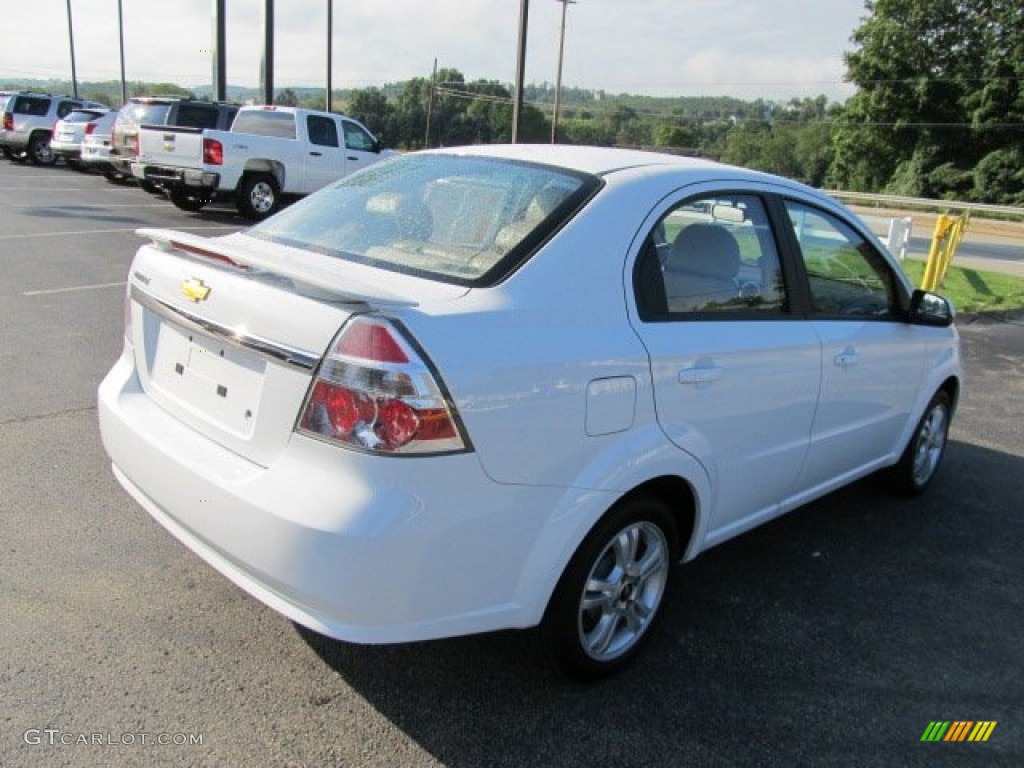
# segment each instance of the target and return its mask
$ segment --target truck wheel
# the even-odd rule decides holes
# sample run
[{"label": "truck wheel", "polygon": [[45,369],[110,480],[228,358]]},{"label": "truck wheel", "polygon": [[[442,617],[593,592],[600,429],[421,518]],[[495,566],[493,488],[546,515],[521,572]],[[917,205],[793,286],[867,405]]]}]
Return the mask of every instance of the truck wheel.
[{"label": "truck wheel", "polygon": [[51,166],[56,163],[57,157],[53,151],[50,144],[51,137],[48,133],[38,132],[31,137],[27,150],[28,156],[32,163],[43,166]]},{"label": "truck wheel", "polygon": [[163,192],[162,188],[150,182],[143,180],[139,180],[138,184],[141,189],[146,192],[153,195],[161,195]]},{"label": "truck wheel", "polygon": [[169,192],[169,198],[173,205],[182,210],[190,212],[195,212],[201,210],[206,204],[209,201],[205,198],[190,194],[180,189],[171,189]]},{"label": "truck wheel", "polygon": [[237,209],[242,216],[254,220],[260,220],[269,216],[276,212],[280,206],[280,190],[276,180],[271,174],[260,173],[246,175],[242,178],[236,191],[237,201]]}]

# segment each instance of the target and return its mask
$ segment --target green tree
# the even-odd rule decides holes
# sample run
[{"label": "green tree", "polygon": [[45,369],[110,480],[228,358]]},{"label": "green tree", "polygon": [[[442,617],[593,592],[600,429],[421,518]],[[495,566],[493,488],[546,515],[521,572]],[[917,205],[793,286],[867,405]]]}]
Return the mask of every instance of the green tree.
[{"label": "green tree", "polygon": [[[979,188],[975,183],[989,176],[973,171],[988,154],[1019,144],[1024,112],[1024,9],[1018,0],[866,0],[868,15],[852,36],[856,49],[846,55],[848,77],[859,89],[847,103],[834,138],[831,179],[837,186],[872,191],[889,191],[938,197],[961,194],[994,201],[1013,197],[1020,192],[1011,176],[996,174],[1005,183],[998,191]],[[1002,154],[989,163],[1000,167]]]}]

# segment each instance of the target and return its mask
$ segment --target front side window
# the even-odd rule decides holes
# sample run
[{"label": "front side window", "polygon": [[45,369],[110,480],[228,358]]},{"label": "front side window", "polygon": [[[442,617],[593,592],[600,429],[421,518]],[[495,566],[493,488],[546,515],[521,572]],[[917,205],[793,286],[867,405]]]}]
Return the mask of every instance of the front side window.
[{"label": "front side window", "polygon": [[408,155],[373,165],[326,188],[247,231],[250,236],[310,250],[336,258],[462,285],[486,285],[500,280],[535,251],[551,232],[563,225],[601,184],[596,177],[539,165],[485,158],[442,155]]},{"label": "front side window", "polygon": [[787,297],[778,253],[764,204],[758,196],[739,194],[717,194],[687,200],[669,211],[658,223],[649,235],[639,258],[635,277],[638,306],[643,319],[661,319],[675,315],[702,316],[717,319],[742,315],[769,316],[788,311]]},{"label": "front side window", "polygon": [[374,139],[366,131],[356,124],[346,120],[343,123],[343,128],[346,148],[355,150],[366,151],[374,151],[375,145]]},{"label": "front side window", "polygon": [[800,249],[808,281],[812,310],[817,314],[833,317],[862,319],[866,317],[885,319],[895,317],[898,312],[899,297],[895,276],[883,257],[862,235],[838,218],[820,210],[792,201],[786,201],[785,205]]}]

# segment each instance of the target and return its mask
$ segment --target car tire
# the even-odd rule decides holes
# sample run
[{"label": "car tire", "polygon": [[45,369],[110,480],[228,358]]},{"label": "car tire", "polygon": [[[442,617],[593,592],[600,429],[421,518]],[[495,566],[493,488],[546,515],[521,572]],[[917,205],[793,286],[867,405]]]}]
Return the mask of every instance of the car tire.
[{"label": "car tire", "polygon": [[4,158],[13,162],[19,162],[23,160],[24,156],[22,153],[16,152],[10,148],[5,146],[0,149]]},{"label": "car tire", "polygon": [[141,189],[151,195],[162,195],[164,190],[160,187],[150,182],[143,180],[139,180],[138,184]]},{"label": "car tire", "polygon": [[66,161],[69,167],[76,171],[83,173],[88,173],[90,169],[85,163],[78,159],[72,158],[68,158]]},{"label": "car tire", "polygon": [[554,660],[566,675],[578,681],[596,680],[615,673],[630,661],[650,635],[651,628],[658,619],[677,559],[677,527],[667,506],[656,498],[626,498],[610,510],[585,538],[568,564],[550,600],[541,628],[544,643]]},{"label": "car tire", "polygon": [[890,475],[893,485],[898,492],[908,495],[919,495],[927,489],[938,470],[945,452],[952,412],[951,400],[947,392],[939,390],[930,401],[898,463],[892,469]]},{"label": "car tire", "polygon": [[275,213],[280,207],[281,203],[279,186],[276,180],[272,175],[264,173],[246,174],[240,182],[236,191],[236,203],[239,213],[246,218],[253,220],[261,220]]},{"label": "car tire", "polygon": [[44,166],[51,166],[56,163],[57,157],[50,146],[51,138],[49,134],[42,132],[37,132],[31,136],[27,149],[28,157],[33,164]]},{"label": "car tire", "polygon": [[196,212],[202,209],[206,204],[208,200],[186,192],[180,189],[171,189],[168,193],[168,197],[174,206],[184,211],[191,212]]},{"label": "car tire", "polygon": [[126,183],[128,179],[125,175],[113,170],[108,170],[103,173],[104,177],[108,182],[113,184],[122,185]]}]

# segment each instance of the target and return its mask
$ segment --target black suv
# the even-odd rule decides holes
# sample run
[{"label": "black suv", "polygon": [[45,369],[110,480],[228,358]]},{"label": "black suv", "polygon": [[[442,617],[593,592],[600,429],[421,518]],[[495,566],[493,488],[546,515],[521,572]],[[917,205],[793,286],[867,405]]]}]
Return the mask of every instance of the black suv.
[{"label": "black suv", "polygon": [[[123,178],[132,178],[131,163],[137,155],[137,142],[139,127],[143,125],[165,125],[228,130],[239,108],[235,105],[209,101],[160,96],[132,97],[121,109],[113,128],[110,161],[116,174]],[[120,178],[108,176],[108,180],[115,181]]]},{"label": "black suv", "polygon": [[57,121],[67,116],[72,110],[87,107],[106,107],[97,103],[65,96],[56,96],[42,93],[21,92],[6,95],[6,102],[0,110],[0,149],[7,159],[18,159],[25,153],[33,163],[40,165],[52,165],[58,160],[50,145],[53,127]]}]

